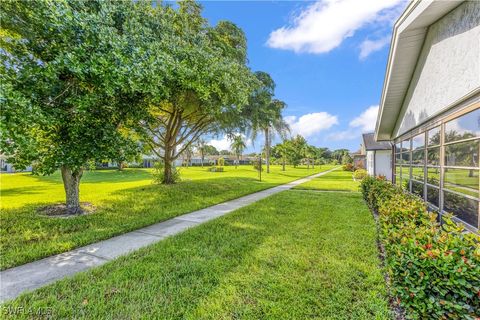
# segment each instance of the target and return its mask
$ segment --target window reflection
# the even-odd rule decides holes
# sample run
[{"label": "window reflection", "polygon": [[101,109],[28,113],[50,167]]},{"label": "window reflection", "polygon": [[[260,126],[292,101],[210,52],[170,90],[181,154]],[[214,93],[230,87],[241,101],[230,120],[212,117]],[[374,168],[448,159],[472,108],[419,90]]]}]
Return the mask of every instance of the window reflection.
[{"label": "window reflection", "polygon": [[421,167],[412,167],[412,178],[416,180],[423,181],[424,179],[424,168],[423,166]]},{"label": "window reflection", "polygon": [[428,134],[428,146],[431,146],[440,145],[440,128],[439,126],[437,127],[432,129],[428,131],[427,136]]},{"label": "window reflection", "polygon": [[412,152],[412,164],[415,164],[420,165],[424,164],[424,162],[425,154],[424,149],[418,149]]},{"label": "window reflection", "polygon": [[439,190],[440,189],[429,186],[427,186],[427,201],[438,208],[439,206]]},{"label": "window reflection", "polygon": [[452,144],[445,146],[445,164],[448,166],[469,166],[478,167],[478,158],[479,144],[479,140],[473,140],[475,141],[470,141]]},{"label": "window reflection", "polygon": [[412,193],[420,197],[421,198],[423,198],[424,191],[424,187],[423,183],[417,182],[412,180]]},{"label": "window reflection", "polygon": [[401,163],[405,164],[409,164],[410,162],[410,153],[408,152],[404,153],[401,154],[402,161]]},{"label": "window reflection", "polygon": [[465,197],[451,192],[444,191],[444,211],[450,212],[456,215],[458,218],[475,227],[478,227],[478,201],[471,199]]},{"label": "window reflection", "polygon": [[445,142],[450,142],[480,136],[480,109],[477,109],[460,117],[450,121],[445,124]]},{"label": "window reflection", "polygon": [[414,150],[419,149],[424,147],[425,143],[425,134],[423,133],[416,136],[412,139],[412,150]]},{"label": "window reflection", "polygon": [[427,163],[428,165],[437,166],[439,165],[440,153],[440,148],[438,147],[434,148],[429,148],[427,151]]},{"label": "window reflection", "polygon": [[402,152],[407,152],[411,150],[410,138],[406,140],[402,141]]},{"label": "window reflection", "polygon": [[457,169],[445,168],[444,177],[444,187],[450,190],[469,195],[478,198],[479,196],[478,189],[479,191],[479,169],[473,169],[470,170],[466,169]]},{"label": "window reflection", "polygon": [[431,167],[427,168],[427,183],[437,186],[439,186],[440,176],[440,167],[430,168]]}]

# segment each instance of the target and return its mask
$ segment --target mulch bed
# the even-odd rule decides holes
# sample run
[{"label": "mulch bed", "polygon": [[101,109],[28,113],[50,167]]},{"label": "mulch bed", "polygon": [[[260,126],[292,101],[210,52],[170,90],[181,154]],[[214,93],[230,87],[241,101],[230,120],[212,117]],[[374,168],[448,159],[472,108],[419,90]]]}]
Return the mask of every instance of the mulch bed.
[{"label": "mulch bed", "polygon": [[73,210],[69,208],[64,204],[57,204],[45,206],[38,209],[38,213],[43,216],[59,218],[66,218],[77,217],[81,215],[85,215],[90,214],[96,211],[96,207],[92,203],[86,202],[80,202],[80,210]]}]

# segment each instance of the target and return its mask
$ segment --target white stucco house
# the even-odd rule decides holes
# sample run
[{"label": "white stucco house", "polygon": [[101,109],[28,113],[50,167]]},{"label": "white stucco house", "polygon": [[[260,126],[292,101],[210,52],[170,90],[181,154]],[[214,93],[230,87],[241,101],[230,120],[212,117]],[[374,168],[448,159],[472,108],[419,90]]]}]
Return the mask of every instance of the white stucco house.
[{"label": "white stucco house", "polygon": [[426,201],[430,207],[441,213],[451,212],[469,228],[478,231],[480,222],[479,213],[480,96],[480,1],[444,1],[422,0],[411,2],[394,26],[392,39],[375,133],[376,141],[389,141],[394,142],[393,181]]},{"label": "white stucco house", "polygon": [[393,151],[391,142],[387,141],[375,141],[374,137],[374,133],[368,133],[362,135],[363,141],[361,148],[361,153],[366,156],[366,169],[369,175],[374,176],[384,176],[387,180],[391,181],[393,176],[392,171],[392,157]]}]

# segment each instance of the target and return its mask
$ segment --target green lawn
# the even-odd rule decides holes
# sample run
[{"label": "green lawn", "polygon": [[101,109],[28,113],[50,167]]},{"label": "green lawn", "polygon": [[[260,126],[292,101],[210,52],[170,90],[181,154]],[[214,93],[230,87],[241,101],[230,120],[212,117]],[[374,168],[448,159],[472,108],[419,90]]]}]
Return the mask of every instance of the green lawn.
[{"label": "green lawn", "polygon": [[308,182],[299,185],[295,187],[295,189],[316,190],[324,190],[347,191],[359,191],[359,181],[354,181],[352,177],[353,173],[348,171],[344,171],[340,169],[334,171],[324,175],[316,178]]},{"label": "green lawn", "polygon": [[326,193],[285,191],[148,247],[100,267],[21,296],[3,307],[21,307],[25,309],[52,308],[53,318],[102,319],[312,319],[390,319],[384,282],[379,264],[374,221],[359,193]]},{"label": "green lawn", "polygon": [[233,167],[226,167],[225,172],[207,172],[206,168],[182,168],[183,181],[173,186],[152,185],[151,171],[146,169],[132,169],[121,172],[113,170],[86,172],[80,186],[81,200],[93,203],[99,209],[93,214],[66,219],[40,216],[36,209],[40,206],[64,201],[64,191],[59,173],[47,177],[40,177],[25,173],[0,175],[1,210],[0,217],[0,268],[3,269],[69,250],[177,216],[186,213],[306,176],[332,168],[329,166],[316,167],[314,170],[303,167],[295,168],[288,167],[283,173],[280,166],[273,166],[270,174],[263,173],[263,182],[257,181],[257,174],[251,166],[242,166],[237,169]]}]

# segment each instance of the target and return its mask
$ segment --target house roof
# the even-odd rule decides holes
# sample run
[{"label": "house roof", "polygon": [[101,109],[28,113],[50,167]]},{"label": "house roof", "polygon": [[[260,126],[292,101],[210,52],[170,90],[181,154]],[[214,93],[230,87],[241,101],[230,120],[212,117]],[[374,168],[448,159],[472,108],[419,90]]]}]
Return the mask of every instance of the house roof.
[{"label": "house roof", "polygon": [[393,131],[412,77],[427,33],[428,27],[449,12],[465,1],[457,0],[444,1],[426,0],[412,0],[406,9],[394,25],[392,38],[384,82],[379,111],[376,124],[375,136],[376,140],[388,140],[392,139]]},{"label": "house roof", "polygon": [[362,134],[363,138],[363,142],[366,150],[388,150],[392,149],[392,144],[388,141],[376,141],[375,138],[375,134],[373,133]]}]

